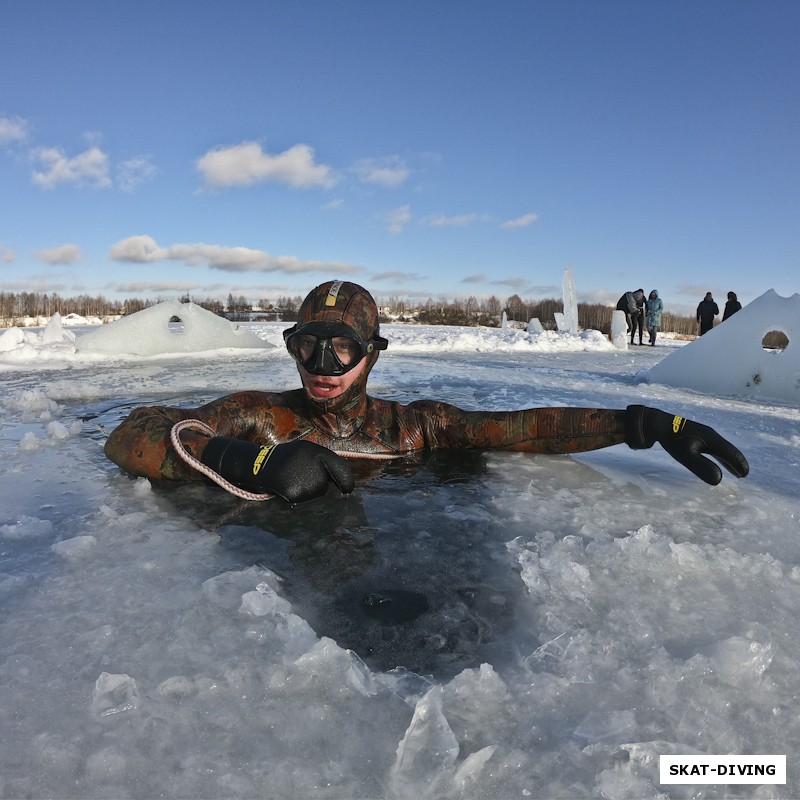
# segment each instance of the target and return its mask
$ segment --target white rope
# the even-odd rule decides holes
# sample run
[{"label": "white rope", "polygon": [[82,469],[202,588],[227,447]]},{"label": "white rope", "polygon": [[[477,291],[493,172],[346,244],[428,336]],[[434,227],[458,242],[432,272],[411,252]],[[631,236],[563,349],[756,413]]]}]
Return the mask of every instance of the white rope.
[{"label": "white rope", "polygon": [[243,499],[257,501],[264,501],[274,498],[273,494],[257,494],[242,489],[229,482],[215,471],[197,459],[188,452],[181,441],[179,435],[182,430],[187,429],[195,430],[213,437],[216,433],[212,428],[199,420],[193,419],[188,419],[175,424],[170,431],[170,440],[178,455],[188,464],[230,493]]},{"label": "white rope", "polygon": [[[170,440],[173,447],[182,460],[231,494],[246,500],[261,501],[272,499],[274,495],[269,493],[261,494],[253,493],[238,487],[228,481],[218,473],[197,459],[188,452],[178,436],[182,430],[190,429],[204,433],[211,437],[215,436],[216,432],[204,422],[196,419],[188,419],[175,423],[170,432]],[[331,451],[341,457],[374,460],[386,460],[401,457],[402,454],[388,453],[362,453],[347,451]]]}]

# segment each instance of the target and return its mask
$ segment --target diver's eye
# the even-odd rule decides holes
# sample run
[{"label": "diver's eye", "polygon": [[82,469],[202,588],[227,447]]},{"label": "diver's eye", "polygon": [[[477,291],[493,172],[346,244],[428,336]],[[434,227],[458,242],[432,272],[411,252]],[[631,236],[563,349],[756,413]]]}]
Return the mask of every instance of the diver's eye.
[{"label": "diver's eye", "polygon": [[360,358],[361,353],[361,349],[356,341],[348,337],[332,337],[332,343],[333,349],[337,357],[344,366],[352,364]]},{"label": "diver's eye", "polygon": [[305,361],[309,359],[313,353],[317,342],[317,338],[310,335],[303,335],[299,337],[298,350],[301,360]]}]

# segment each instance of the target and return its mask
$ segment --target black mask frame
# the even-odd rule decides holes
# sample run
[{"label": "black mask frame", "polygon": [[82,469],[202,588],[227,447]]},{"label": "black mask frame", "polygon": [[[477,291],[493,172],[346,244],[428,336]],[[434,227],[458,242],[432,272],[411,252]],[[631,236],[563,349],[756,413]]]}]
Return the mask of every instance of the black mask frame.
[{"label": "black mask frame", "polygon": [[[386,350],[389,341],[382,337],[373,335],[370,339],[365,341],[350,327],[342,323],[311,322],[301,326],[296,325],[284,331],[283,335],[288,351],[295,361],[311,374],[323,376],[337,376],[345,374],[358,365],[364,357],[377,350]],[[347,364],[343,363],[337,354],[332,339],[343,336],[356,344],[359,355]],[[311,353],[305,360],[301,354],[300,344],[304,336],[314,337],[316,341]]]}]

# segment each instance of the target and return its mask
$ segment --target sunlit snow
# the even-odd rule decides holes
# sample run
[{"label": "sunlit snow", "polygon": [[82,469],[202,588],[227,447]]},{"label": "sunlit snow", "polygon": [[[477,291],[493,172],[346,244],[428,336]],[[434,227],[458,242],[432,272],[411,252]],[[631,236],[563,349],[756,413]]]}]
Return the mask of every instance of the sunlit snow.
[{"label": "sunlit snow", "polygon": [[[796,769],[782,787],[661,786],[657,756],[676,753],[787,753],[800,752],[800,645],[796,618],[800,603],[800,406],[792,389],[768,401],[706,380],[686,389],[653,379],[659,367],[715,344],[712,363],[696,362],[702,375],[735,368],[751,344],[733,317],[705,338],[684,346],[660,336],[656,347],[617,348],[599,334],[391,325],[381,326],[390,343],[371,376],[370,393],[404,402],[432,397],[470,408],[510,409],[543,405],[621,407],[642,402],[710,424],[742,449],[751,464],[751,476],[709,488],[657,447],[641,452],[621,446],[571,457],[498,453],[440,453],[359,468],[357,490],[292,508],[283,503],[248,504],[202,483],[158,485],[124,475],[101,451],[106,435],[134,407],[153,403],[192,406],[239,389],[290,389],[300,385],[277,322],[245,325],[248,332],[277,347],[166,352],[139,329],[143,351],[89,352],[80,343],[100,328],[7,331],[0,336],[0,501],[0,797],[245,798],[797,797],[800,791]],[[398,598],[424,598],[427,610],[401,622],[380,616],[364,599],[376,593]],[[764,353],[770,364],[792,365],[793,329],[784,353]]]}]

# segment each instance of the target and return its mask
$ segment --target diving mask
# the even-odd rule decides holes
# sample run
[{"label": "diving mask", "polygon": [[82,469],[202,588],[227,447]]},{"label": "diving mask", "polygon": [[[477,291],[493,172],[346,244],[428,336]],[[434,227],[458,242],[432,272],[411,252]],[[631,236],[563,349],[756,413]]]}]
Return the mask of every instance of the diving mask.
[{"label": "diving mask", "polygon": [[377,350],[385,350],[389,343],[384,337],[374,336],[365,342],[351,327],[340,323],[311,322],[299,327],[296,325],[284,331],[283,335],[288,351],[299,365],[311,374],[325,376],[336,376],[344,374],[358,365],[364,357]]}]

